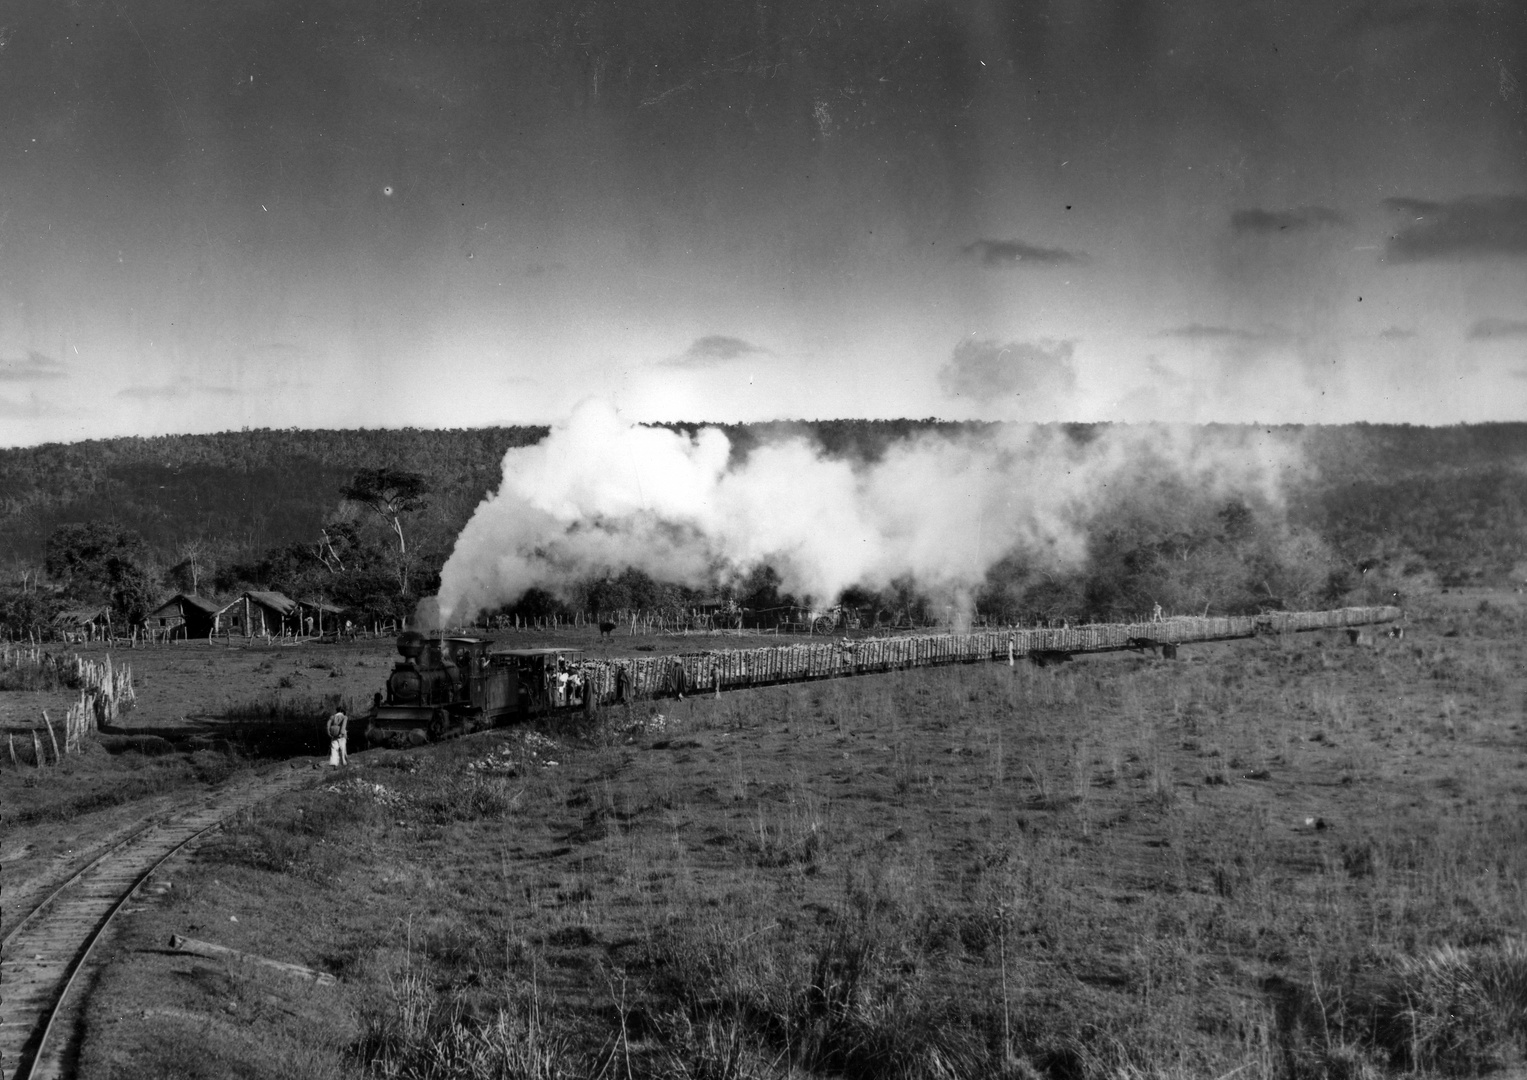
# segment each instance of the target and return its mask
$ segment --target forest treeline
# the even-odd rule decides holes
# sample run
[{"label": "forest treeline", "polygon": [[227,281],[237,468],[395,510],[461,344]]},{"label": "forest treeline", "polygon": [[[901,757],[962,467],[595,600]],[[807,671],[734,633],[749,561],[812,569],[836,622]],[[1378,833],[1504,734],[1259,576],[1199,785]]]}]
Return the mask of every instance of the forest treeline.
[{"label": "forest treeline", "polygon": [[[0,623],[41,625],[64,606],[105,605],[130,622],[176,590],[218,596],[258,587],[322,599],[363,616],[406,616],[419,596],[432,593],[457,535],[484,496],[498,486],[504,452],[544,438],[542,426],[464,430],[264,430],[109,440],[0,450]],[[1502,580],[1527,560],[1527,424],[1432,427],[1361,425],[1275,429],[1301,440],[1308,469],[1291,481],[1287,506],[1268,506],[1249,498],[1216,499],[1163,478],[1161,486],[1122,493],[1089,526],[1087,560],[1065,571],[1012,557],[998,563],[968,601],[993,619],[1106,618],[1164,609],[1231,612],[1366,599],[1422,582],[1445,585]],[[991,425],[908,419],[721,424],[740,459],[760,444],[792,434],[811,438],[830,456],[875,462],[896,442],[918,435],[968,433]],[[517,605],[522,614],[684,605],[703,595],[622,567],[614,567],[560,596],[534,591]],[[834,602],[932,617],[928,599],[908,580],[873,593],[858,588],[839,598],[796,598],[780,591],[778,575],[766,566],[723,586],[728,598],[751,608]],[[417,499],[401,509],[354,497],[359,478],[411,477]],[[1097,436],[1099,425],[1066,425],[1066,436],[1083,443]],[[666,425],[683,432],[704,424]]]}]

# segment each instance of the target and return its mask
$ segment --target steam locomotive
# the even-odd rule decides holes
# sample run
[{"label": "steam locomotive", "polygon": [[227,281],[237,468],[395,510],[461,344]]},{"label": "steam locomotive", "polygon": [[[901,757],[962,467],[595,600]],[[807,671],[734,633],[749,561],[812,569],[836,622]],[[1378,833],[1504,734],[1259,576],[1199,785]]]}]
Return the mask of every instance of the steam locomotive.
[{"label": "steam locomotive", "polygon": [[364,721],[365,742],[372,746],[415,745],[543,714],[572,711],[585,705],[580,696],[565,689],[570,680],[558,680],[558,674],[577,669],[583,662],[582,650],[556,648],[491,650],[491,642],[472,637],[426,636],[416,631],[405,631],[395,642],[400,656],[387,680],[385,696],[378,692]]}]

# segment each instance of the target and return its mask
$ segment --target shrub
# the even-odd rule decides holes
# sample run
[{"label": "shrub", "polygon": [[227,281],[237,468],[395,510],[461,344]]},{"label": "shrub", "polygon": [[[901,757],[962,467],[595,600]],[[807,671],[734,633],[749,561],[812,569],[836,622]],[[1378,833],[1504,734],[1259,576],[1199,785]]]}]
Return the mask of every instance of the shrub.
[{"label": "shrub", "polygon": [[470,1018],[460,1000],[442,1004],[421,975],[407,971],[392,983],[390,1001],[364,1015],[364,1034],[354,1053],[374,1076],[387,1080],[498,1080],[509,1076],[521,1080],[555,1080],[588,1075],[586,1064],[573,1053],[568,1038],[548,1028],[534,999],[515,1007],[499,1008],[487,1019]]},{"label": "shrub", "polygon": [[473,774],[465,776],[447,775],[433,778],[412,796],[423,818],[438,824],[460,821],[501,818],[518,808],[523,789],[514,787],[509,777]]},{"label": "shrub", "polygon": [[33,691],[43,690],[48,691],[60,688],[78,689],[83,685],[76,670],[75,655],[43,653],[35,658],[23,649],[0,656],[0,690]]},{"label": "shrub", "polygon": [[736,1017],[705,1017],[697,1025],[688,1023],[667,1049],[660,1067],[662,1076],[683,1080],[786,1080],[796,1074],[783,1064],[786,1055],[783,1051],[771,1052],[743,1021]]},{"label": "shrub", "polygon": [[270,804],[239,812],[226,822],[217,840],[204,849],[206,859],[226,865],[291,876],[315,882],[327,881],[344,858],[343,845],[325,843],[339,831],[374,821],[376,813],[365,801],[319,797],[304,799],[298,807]]},{"label": "shrub", "polygon": [[785,936],[765,934],[766,927],[738,936],[734,925],[689,926],[657,938],[651,946],[668,990],[676,995],[686,1018],[670,1052],[693,1066],[709,1063],[698,1075],[735,1076],[770,1075],[783,1058],[814,1075],[911,1078],[992,1075],[999,1073],[987,1022],[973,1013],[969,999],[933,993],[923,971],[922,942],[929,919],[919,910],[910,910],[887,881],[850,881],[848,894],[829,925],[814,939],[797,944]]},{"label": "shrub", "polygon": [[1476,1073],[1520,1062],[1527,1053],[1527,941],[1511,940],[1496,946],[1465,950],[1445,945],[1424,956],[1401,958],[1392,979],[1379,998],[1376,1040],[1395,1057],[1417,1068]]}]

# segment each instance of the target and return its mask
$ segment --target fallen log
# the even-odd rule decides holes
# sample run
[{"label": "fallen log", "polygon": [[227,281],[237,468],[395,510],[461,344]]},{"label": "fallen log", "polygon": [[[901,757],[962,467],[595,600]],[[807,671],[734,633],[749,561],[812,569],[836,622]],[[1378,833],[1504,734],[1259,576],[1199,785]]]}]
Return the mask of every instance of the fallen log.
[{"label": "fallen log", "polygon": [[298,965],[274,960],[211,943],[184,937],[178,934],[171,937],[169,946],[174,950],[208,958],[260,965],[312,980],[321,985],[333,985],[336,981],[335,976]]}]

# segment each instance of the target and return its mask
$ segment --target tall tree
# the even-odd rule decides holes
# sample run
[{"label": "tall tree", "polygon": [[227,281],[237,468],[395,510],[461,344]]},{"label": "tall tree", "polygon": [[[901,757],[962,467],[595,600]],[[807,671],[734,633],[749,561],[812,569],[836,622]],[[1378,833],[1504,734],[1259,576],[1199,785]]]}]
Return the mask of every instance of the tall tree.
[{"label": "tall tree", "polygon": [[46,546],[45,568],[50,576],[64,584],[66,592],[71,598],[109,603],[118,617],[126,624],[140,621],[152,603],[152,583],[144,564],[147,558],[139,534],[114,522],[90,521],[59,526],[49,537]]},{"label": "tall tree", "polygon": [[183,567],[190,580],[192,595],[199,595],[199,583],[211,554],[212,546],[204,537],[196,536],[176,543],[176,556],[180,561],[175,569]]},{"label": "tall tree", "polygon": [[425,509],[431,489],[425,477],[419,473],[385,467],[358,471],[350,484],[340,490],[345,499],[370,508],[394,531],[398,544],[398,571],[401,590],[405,595],[409,592],[408,581],[409,566],[407,545],[401,521],[403,515]]}]

